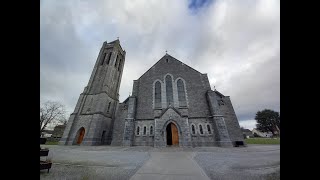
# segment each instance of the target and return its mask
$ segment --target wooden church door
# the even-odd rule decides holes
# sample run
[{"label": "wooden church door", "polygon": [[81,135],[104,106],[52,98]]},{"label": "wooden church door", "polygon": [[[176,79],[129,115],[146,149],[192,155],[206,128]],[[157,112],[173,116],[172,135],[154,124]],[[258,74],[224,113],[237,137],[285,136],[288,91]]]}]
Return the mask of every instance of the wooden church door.
[{"label": "wooden church door", "polygon": [[177,128],[175,125],[176,124],[171,123],[171,130],[172,134],[171,132],[172,136],[172,145],[178,145],[179,143],[178,129]]},{"label": "wooden church door", "polygon": [[79,136],[77,142],[77,144],[81,144],[82,141],[85,133],[85,129],[83,127],[80,129]]}]

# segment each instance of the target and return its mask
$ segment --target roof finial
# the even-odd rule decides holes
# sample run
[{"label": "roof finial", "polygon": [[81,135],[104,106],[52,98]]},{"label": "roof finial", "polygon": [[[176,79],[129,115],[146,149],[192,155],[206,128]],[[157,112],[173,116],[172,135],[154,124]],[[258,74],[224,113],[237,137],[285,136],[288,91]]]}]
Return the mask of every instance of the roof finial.
[{"label": "roof finial", "polygon": [[116,38],[119,40],[119,37]]},{"label": "roof finial", "polygon": [[214,87],[214,91],[216,91],[215,85]]},{"label": "roof finial", "polygon": [[165,51],[166,53],[167,55],[167,50]]}]

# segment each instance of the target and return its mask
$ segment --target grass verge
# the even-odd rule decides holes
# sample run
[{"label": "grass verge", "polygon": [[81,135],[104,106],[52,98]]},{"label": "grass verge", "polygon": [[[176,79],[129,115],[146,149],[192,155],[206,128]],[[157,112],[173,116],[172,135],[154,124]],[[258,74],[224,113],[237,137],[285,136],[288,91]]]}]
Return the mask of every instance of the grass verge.
[{"label": "grass verge", "polygon": [[47,145],[58,145],[60,143],[58,142],[54,142],[48,141],[44,144]]},{"label": "grass verge", "polygon": [[245,142],[248,144],[280,144],[280,138],[248,138],[250,139],[245,139]]}]

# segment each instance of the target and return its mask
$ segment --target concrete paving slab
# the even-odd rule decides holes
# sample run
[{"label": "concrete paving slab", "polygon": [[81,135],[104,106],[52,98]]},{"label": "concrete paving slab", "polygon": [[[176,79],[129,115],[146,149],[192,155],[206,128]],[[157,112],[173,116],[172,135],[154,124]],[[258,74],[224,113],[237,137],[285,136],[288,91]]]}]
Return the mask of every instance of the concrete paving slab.
[{"label": "concrete paving slab", "polygon": [[207,176],[195,161],[193,161],[193,152],[151,152],[151,156],[149,160],[143,165],[131,179],[132,180],[136,180],[159,179],[190,179],[205,180],[209,180],[208,176]]}]

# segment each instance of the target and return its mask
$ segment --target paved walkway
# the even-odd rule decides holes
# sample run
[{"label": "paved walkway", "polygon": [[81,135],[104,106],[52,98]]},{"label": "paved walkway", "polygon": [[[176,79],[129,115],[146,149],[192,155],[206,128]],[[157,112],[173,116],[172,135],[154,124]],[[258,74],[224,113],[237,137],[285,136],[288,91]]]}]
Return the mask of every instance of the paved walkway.
[{"label": "paved walkway", "polygon": [[208,176],[204,172],[199,166],[193,159],[195,153],[191,152],[151,152],[151,156],[149,160],[144,164],[130,180],[188,180],[195,180],[193,179],[202,180],[209,180]]}]

